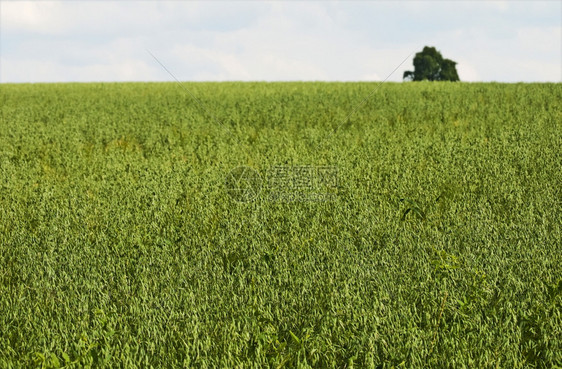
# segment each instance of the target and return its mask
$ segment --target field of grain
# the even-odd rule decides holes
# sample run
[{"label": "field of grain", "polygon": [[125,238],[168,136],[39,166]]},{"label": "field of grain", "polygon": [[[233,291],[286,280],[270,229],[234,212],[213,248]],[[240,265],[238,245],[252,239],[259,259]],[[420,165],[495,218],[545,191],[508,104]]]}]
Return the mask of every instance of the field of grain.
[{"label": "field of grain", "polygon": [[[2,84],[0,102],[0,367],[142,367],[248,368],[533,367],[562,366],[562,84],[428,83],[306,83],[185,83],[183,87],[171,83]],[[337,180],[319,189],[330,197],[287,197],[301,192],[292,182],[280,181],[287,173],[301,180],[309,168],[318,181],[320,168],[329,168]],[[271,196],[269,177],[273,177],[284,196]],[[259,189],[237,197],[236,185]],[[237,180],[252,172],[256,183]]]}]

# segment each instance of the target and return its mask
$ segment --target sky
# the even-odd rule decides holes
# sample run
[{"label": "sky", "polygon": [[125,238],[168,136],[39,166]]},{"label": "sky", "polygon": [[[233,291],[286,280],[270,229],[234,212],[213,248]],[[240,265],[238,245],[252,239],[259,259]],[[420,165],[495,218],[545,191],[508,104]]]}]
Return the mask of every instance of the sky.
[{"label": "sky", "polygon": [[562,82],[562,1],[263,1],[110,1],[12,1],[0,0],[0,82],[174,81],[357,81],[402,81],[403,71],[413,70],[412,57],[426,46],[435,46],[444,56],[457,62],[457,70],[462,81],[532,82]]}]

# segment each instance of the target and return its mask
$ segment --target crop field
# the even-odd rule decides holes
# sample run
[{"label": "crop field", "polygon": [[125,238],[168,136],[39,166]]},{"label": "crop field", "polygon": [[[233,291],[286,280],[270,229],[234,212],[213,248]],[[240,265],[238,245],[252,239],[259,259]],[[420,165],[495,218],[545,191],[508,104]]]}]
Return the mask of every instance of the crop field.
[{"label": "crop field", "polygon": [[0,368],[55,367],[318,368],[464,367],[546,368],[562,367],[562,84],[432,83],[252,83],[202,83],[1,84],[0,95]]}]

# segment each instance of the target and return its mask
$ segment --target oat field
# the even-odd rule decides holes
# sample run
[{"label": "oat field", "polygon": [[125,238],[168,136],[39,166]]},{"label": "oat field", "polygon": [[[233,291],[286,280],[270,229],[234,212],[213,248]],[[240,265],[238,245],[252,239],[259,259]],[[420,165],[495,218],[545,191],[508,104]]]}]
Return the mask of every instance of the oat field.
[{"label": "oat field", "polygon": [[390,368],[394,367],[543,368],[562,367],[562,84],[432,83],[195,83],[172,83],[0,84],[0,368],[165,368]]}]

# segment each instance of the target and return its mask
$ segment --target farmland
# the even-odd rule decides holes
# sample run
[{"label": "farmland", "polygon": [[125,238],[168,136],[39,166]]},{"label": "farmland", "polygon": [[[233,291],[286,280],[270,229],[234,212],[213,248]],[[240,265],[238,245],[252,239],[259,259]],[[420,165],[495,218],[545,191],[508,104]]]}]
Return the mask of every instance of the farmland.
[{"label": "farmland", "polygon": [[[562,366],[562,84],[432,83],[356,83],[231,83],[156,83],[2,84],[0,89],[0,367],[269,367],[545,367]],[[276,168],[295,176],[298,169],[309,168],[317,180],[319,168],[329,168],[334,174],[327,199],[272,197],[267,178]],[[249,171],[255,175],[256,192],[232,192]],[[278,187],[287,195],[296,191],[288,181]]]}]

